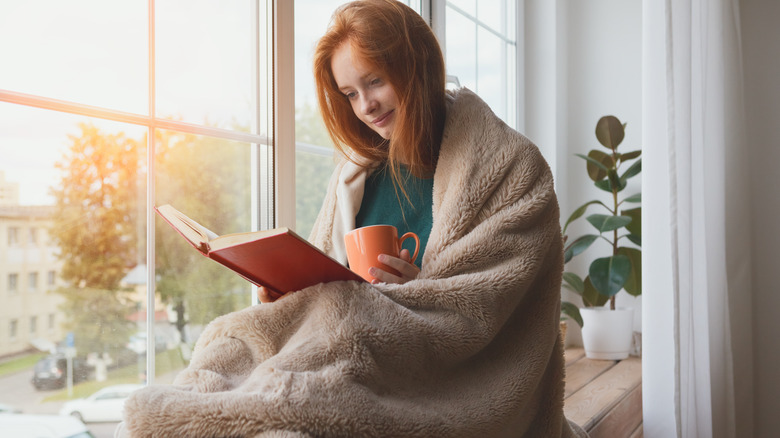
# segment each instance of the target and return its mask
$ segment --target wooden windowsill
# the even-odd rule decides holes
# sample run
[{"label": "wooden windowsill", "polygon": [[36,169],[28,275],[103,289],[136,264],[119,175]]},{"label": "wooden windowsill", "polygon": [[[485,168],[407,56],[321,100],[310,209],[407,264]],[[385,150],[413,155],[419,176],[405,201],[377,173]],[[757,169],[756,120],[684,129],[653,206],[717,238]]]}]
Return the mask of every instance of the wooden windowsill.
[{"label": "wooden windowsill", "polygon": [[613,438],[639,438],[643,437],[642,424],[642,412],[641,359],[633,356],[621,361],[587,359],[582,348],[567,348],[565,352],[566,368],[564,403],[564,411],[567,418],[584,428],[592,438],[608,437]]}]

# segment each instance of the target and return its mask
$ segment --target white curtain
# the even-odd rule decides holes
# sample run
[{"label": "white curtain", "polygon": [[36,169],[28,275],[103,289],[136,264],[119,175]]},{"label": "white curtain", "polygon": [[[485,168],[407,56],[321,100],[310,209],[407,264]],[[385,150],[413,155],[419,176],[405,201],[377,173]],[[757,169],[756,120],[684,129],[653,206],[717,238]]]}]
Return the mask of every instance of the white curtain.
[{"label": "white curtain", "polygon": [[750,324],[750,230],[744,225],[749,223],[749,197],[744,157],[744,128],[738,0],[643,0],[643,190],[645,237],[643,244],[644,259],[643,354],[644,424],[646,437],[722,437],[753,436],[750,406],[737,405],[734,401],[753,398],[734,391],[752,391],[750,333],[734,323]]}]

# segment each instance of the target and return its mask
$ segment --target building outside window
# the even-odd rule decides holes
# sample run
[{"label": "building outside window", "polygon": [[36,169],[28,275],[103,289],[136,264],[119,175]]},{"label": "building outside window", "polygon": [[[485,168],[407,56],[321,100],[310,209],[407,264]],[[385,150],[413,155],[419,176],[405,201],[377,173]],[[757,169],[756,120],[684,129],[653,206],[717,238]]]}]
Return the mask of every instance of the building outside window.
[{"label": "building outside window", "polygon": [[9,323],[9,337],[12,341],[17,339],[18,321],[15,319],[11,319]]},{"label": "building outside window", "polygon": [[56,271],[50,270],[47,274],[47,286],[51,287],[55,286],[56,282]]},{"label": "building outside window", "polygon": [[8,239],[7,241],[9,246],[17,246],[20,244],[19,237],[19,228],[17,227],[9,227],[8,230]]},{"label": "building outside window", "polygon": [[35,335],[37,332],[37,316],[31,316],[29,322],[29,330],[31,335]]},{"label": "building outside window", "polygon": [[32,272],[28,274],[28,290],[32,292],[37,291],[38,289],[38,273],[36,272]]},{"label": "building outside window", "polygon": [[8,275],[8,291],[11,292],[17,292],[18,290],[18,273],[11,273],[9,274]]}]

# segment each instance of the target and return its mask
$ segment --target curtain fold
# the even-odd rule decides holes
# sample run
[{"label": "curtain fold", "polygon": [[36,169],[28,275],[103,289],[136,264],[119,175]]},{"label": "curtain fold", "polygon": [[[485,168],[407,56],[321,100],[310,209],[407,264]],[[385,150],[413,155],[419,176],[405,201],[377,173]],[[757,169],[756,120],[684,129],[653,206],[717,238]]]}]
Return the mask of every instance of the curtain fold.
[{"label": "curtain fold", "polygon": [[[649,335],[649,343],[673,342],[670,346],[648,346],[644,350],[649,362],[674,363],[674,389],[663,385],[650,389],[654,382],[668,376],[645,366],[645,387],[651,390],[644,407],[648,412],[648,400],[674,402],[674,428],[668,423],[656,429],[649,424],[645,436],[711,437],[747,436],[736,432],[751,429],[749,418],[738,418],[738,408],[735,404],[735,379],[747,379],[738,373],[748,368],[750,360],[735,358],[733,343],[744,341],[745,331],[735,340],[731,320],[750,321],[749,307],[734,299],[737,294],[749,301],[749,258],[750,234],[743,220],[749,209],[749,192],[742,182],[748,180],[743,157],[744,140],[739,17],[739,6],[737,0],[667,0],[661,10],[657,2],[645,0],[644,37],[664,40],[663,46],[644,43],[644,96],[661,95],[643,103],[645,126],[645,160],[643,192],[656,208],[668,208],[668,226],[657,229],[662,235],[652,235],[645,254],[668,257],[669,263],[646,263],[644,290],[652,290],[662,283],[656,280],[666,275],[672,293],[645,298],[658,301],[647,308],[643,320],[671,320],[674,328],[666,337]],[[741,343],[740,353],[752,358],[752,352]],[[667,147],[647,147],[660,139]],[[653,77],[661,72],[657,63],[663,66],[663,78]],[[646,424],[656,413],[646,412]],[[647,183],[665,179],[667,184]],[[654,242],[659,238],[669,239],[663,243]],[[666,136],[657,136],[657,130],[663,131]],[[655,330],[651,325],[644,332]]]}]

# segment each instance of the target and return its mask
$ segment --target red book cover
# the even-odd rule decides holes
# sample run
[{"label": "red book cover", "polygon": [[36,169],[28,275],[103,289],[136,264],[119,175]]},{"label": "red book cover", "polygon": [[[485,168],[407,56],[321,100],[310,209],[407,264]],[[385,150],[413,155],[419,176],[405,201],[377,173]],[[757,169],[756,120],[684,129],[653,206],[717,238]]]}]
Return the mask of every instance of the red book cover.
[{"label": "red book cover", "polygon": [[285,228],[253,232],[231,234],[218,236],[169,205],[155,207],[156,212],[195,248],[205,256],[229,268],[256,285],[265,287],[280,294],[298,290],[320,283],[345,280],[366,281],[337,261],[327,255],[289,229]]}]

